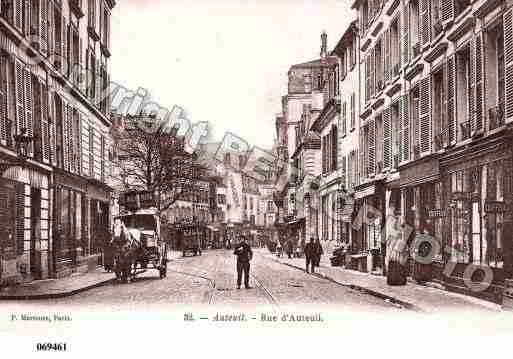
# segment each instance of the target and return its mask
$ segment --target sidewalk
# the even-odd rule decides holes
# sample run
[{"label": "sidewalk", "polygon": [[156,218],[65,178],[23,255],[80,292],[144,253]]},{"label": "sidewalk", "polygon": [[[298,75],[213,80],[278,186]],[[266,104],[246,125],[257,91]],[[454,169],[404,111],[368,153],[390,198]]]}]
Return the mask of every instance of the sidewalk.
[{"label": "sidewalk", "polygon": [[[75,273],[68,277],[56,279],[50,279],[34,281],[29,283],[4,288],[0,288],[0,300],[27,300],[50,299],[66,297],[97,287],[113,282],[116,276],[112,272],[108,273],[102,267],[98,267],[96,270],[85,273]],[[181,252],[177,251],[168,251],[168,259],[171,261],[181,257]]]},{"label": "sidewalk", "polygon": [[[420,285],[410,281],[404,286],[391,286],[386,284],[386,277],[351,270],[347,270],[341,267],[332,267],[329,260],[328,256],[324,255],[321,261],[320,267],[316,269],[318,275],[344,286],[364,292],[402,306],[406,308],[418,311],[432,313],[444,311],[474,311],[479,310],[498,311],[502,310],[499,305],[472,297],[451,292],[426,285]],[[278,257],[268,252],[266,256],[278,262],[305,271],[305,258],[288,259],[287,257]]]}]

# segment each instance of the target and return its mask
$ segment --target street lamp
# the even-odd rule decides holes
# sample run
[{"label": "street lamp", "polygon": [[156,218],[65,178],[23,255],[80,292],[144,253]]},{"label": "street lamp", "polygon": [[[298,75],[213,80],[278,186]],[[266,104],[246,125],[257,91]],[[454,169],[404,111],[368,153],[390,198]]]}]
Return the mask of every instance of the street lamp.
[{"label": "street lamp", "polygon": [[8,168],[16,166],[24,166],[27,160],[28,156],[28,149],[34,138],[31,136],[27,135],[27,128],[21,128],[20,133],[14,136],[15,148],[16,152],[18,156],[15,160],[0,163],[0,172],[2,176]]}]

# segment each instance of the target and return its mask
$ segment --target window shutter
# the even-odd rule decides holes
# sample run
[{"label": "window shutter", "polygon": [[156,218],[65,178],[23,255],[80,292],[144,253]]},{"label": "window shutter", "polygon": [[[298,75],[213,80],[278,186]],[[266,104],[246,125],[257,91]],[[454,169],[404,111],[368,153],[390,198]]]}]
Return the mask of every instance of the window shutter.
[{"label": "window shutter", "polygon": [[22,255],[24,251],[25,233],[25,197],[24,184],[16,184],[16,217],[17,217],[15,221],[16,225],[16,249],[17,255]]},{"label": "window shutter", "polygon": [[[25,86],[25,108],[26,116],[25,118],[27,131],[27,135],[32,136],[34,135],[33,128],[34,103],[33,101],[34,99],[31,74],[28,67],[25,67],[23,71]],[[34,144],[32,143],[29,148],[28,153],[29,156],[33,156],[34,152]]]},{"label": "window shutter", "polygon": [[63,164],[63,168],[65,171],[69,171],[69,149],[68,145],[69,131],[68,126],[69,128],[68,115],[68,107],[62,98],[61,100],[62,116],[62,144]]},{"label": "window shutter", "polygon": [[342,156],[341,162],[342,172],[342,176],[341,181],[344,188],[347,188],[347,181],[346,183],[347,177],[347,158],[346,156]]},{"label": "window shutter", "polygon": [[475,109],[475,130],[479,131],[483,129],[483,125],[484,91],[483,87],[484,85],[483,57],[483,33],[479,32],[476,36],[475,43],[475,83],[476,95],[475,102],[476,100]]},{"label": "window shutter", "polygon": [[9,125],[8,120],[8,112],[7,93],[8,87],[7,83],[8,79],[7,77],[8,71],[8,62],[6,56],[0,54],[0,137],[2,145],[7,145],[7,130]]},{"label": "window shutter", "polygon": [[66,142],[67,148],[69,172],[75,173],[75,166],[76,164],[74,160],[74,149],[73,145],[74,141],[73,136],[73,108],[71,104],[67,104],[67,108],[66,112],[67,116],[66,118],[67,126],[66,124],[67,134],[67,140]]},{"label": "window shutter", "polygon": [[79,36],[78,59],[79,63],[78,64],[77,79],[79,86],[80,91],[84,92],[85,94],[86,88],[86,77],[84,73],[84,64],[83,60],[84,56],[83,51],[83,46],[84,46],[82,37]]},{"label": "window shutter", "polygon": [[410,4],[406,3],[403,8],[402,11],[403,15],[402,24],[402,45],[403,53],[402,57],[403,63],[404,65],[408,64],[409,60],[409,52],[410,48],[409,41],[409,5]]},{"label": "window shutter", "polygon": [[375,75],[375,48],[372,48],[370,55],[370,93],[371,97],[374,97],[375,93],[376,86]]},{"label": "window shutter", "polygon": [[85,76],[85,93],[88,98],[91,96],[91,85],[90,85],[92,77],[90,73],[91,69],[90,56],[90,49],[91,48],[87,47],[86,51]]},{"label": "window shutter", "polygon": [[22,0],[13,0],[12,3],[13,7],[14,21],[14,26],[18,31],[23,32],[23,11],[24,1]]},{"label": "window shutter", "polygon": [[100,60],[96,59],[96,65],[95,72],[96,70],[95,83],[95,104],[97,108],[100,108],[102,96],[101,89],[101,67]]},{"label": "window shutter", "polygon": [[441,15],[441,19],[445,27],[448,23],[452,23],[454,19],[455,11],[454,4],[454,0],[440,0]]},{"label": "window shutter", "polygon": [[48,32],[47,41],[47,45],[48,53],[52,55],[55,51],[54,46],[54,23],[53,19],[54,11],[54,7],[53,3],[49,3],[47,7],[47,34]]},{"label": "window shutter", "polygon": [[430,88],[430,78],[429,76],[421,80],[420,89],[420,150],[421,154],[429,153],[431,149],[431,121],[430,117],[431,109],[430,97],[431,93]]},{"label": "window shutter", "polygon": [[505,117],[507,124],[513,120],[513,9],[509,9],[503,16],[504,36],[504,50],[505,72]]},{"label": "window shutter", "polygon": [[473,38],[470,43],[470,65],[469,63],[470,71],[470,76],[469,107],[470,115],[468,119],[470,122],[470,130],[472,135],[476,128],[476,65],[476,40],[477,39]]},{"label": "window shutter", "polygon": [[48,8],[49,2],[46,0],[39,0],[39,22],[40,30],[39,28],[40,36],[40,50],[43,54],[47,54],[48,46],[48,20],[47,22],[48,14]]},{"label": "window shutter", "polygon": [[331,143],[332,149],[332,166],[331,170],[333,171],[337,170],[338,164],[338,151],[337,153],[338,147],[337,143],[338,141],[338,129],[336,125],[335,125],[333,126],[332,127],[332,138]]},{"label": "window shutter", "polygon": [[389,27],[385,32],[383,38],[384,42],[384,79],[385,83],[388,83],[391,79],[391,46],[390,42],[391,38],[391,32]]},{"label": "window shutter", "polygon": [[[61,57],[62,55],[61,64],[61,72],[62,74],[66,74],[69,70],[69,61],[68,48],[69,44],[67,40],[68,40],[68,28],[66,20],[64,16],[62,16],[61,25]],[[68,69],[66,69],[66,66],[68,66]]]},{"label": "window shutter", "polygon": [[343,104],[342,111],[342,135],[345,136],[347,132],[347,103],[346,100]]},{"label": "window shutter", "polygon": [[427,44],[431,42],[431,28],[430,5],[430,0],[420,0],[420,9],[421,31],[421,43],[422,47]]},{"label": "window shutter", "polygon": [[55,97],[52,91],[48,90],[48,106],[49,114],[48,119],[50,136],[49,140],[50,150],[50,157],[52,165],[55,166],[57,165],[56,141],[56,120],[55,101]]},{"label": "window shutter", "polygon": [[67,76],[73,80],[72,77],[74,74],[74,65],[75,67],[74,60],[74,54],[73,33],[73,29],[71,23],[67,25],[67,54],[66,52],[67,60],[67,65],[68,67]]},{"label": "window shutter", "polygon": [[389,107],[384,110],[383,115],[383,169],[390,169],[392,163],[391,156],[392,158],[391,125],[391,108]]},{"label": "window shutter", "polygon": [[347,188],[351,189],[352,187],[353,189],[353,173],[354,157],[354,153],[352,150],[349,155],[349,158],[347,166]]},{"label": "window shutter", "polygon": [[350,118],[351,123],[350,128],[353,129],[354,129],[355,125],[355,95],[354,91],[351,95],[351,120]]},{"label": "window shutter", "polygon": [[446,63],[446,70],[445,72],[447,80],[446,79],[447,85],[447,121],[449,133],[449,142],[453,144],[456,140],[456,122],[455,111],[456,107],[455,104],[456,100],[455,93],[456,95],[455,68],[455,56],[451,55],[448,59]]},{"label": "window shutter", "polygon": [[366,56],[365,63],[365,96],[366,104],[370,99],[370,54]]},{"label": "window shutter", "polygon": [[375,166],[376,168],[375,161],[376,140],[375,137],[375,120],[373,119],[369,121],[368,126],[368,165],[367,163],[368,169],[368,175],[370,176],[374,176],[375,174]]},{"label": "window shutter", "polygon": [[48,93],[47,88],[44,81],[40,80],[40,86],[41,92],[40,90],[41,102],[41,134],[42,142],[41,140],[42,148],[42,157],[44,163],[50,163],[50,131],[48,117]]},{"label": "window shutter", "polygon": [[17,133],[19,134],[22,128],[26,128],[26,122],[25,103],[24,105],[25,99],[24,70],[23,64],[17,59],[15,61],[15,75],[16,105],[16,125]]},{"label": "window shutter", "polygon": [[401,102],[402,110],[400,114],[401,118],[401,129],[402,127],[401,136],[401,147],[402,147],[401,151],[402,161],[408,161],[410,158],[410,125],[409,120],[410,122],[409,113],[409,97],[407,94],[402,97]]},{"label": "window shutter", "polygon": [[101,181],[104,182],[105,182],[105,136],[103,135],[101,135],[101,159],[100,157],[101,165]]}]

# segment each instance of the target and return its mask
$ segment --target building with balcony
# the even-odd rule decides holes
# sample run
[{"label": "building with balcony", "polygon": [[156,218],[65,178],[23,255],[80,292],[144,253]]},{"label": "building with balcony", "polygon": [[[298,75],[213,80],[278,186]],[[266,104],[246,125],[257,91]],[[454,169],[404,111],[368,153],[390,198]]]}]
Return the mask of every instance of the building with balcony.
[{"label": "building with balcony", "polygon": [[110,99],[108,94],[110,50],[110,14],[115,5],[113,0],[67,1],[31,0],[27,1],[1,1],[0,22],[0,158],[7,162],[15,160],[14,137],[25,130],[33,139],[27,154],[29,159],[22,165],[11,166],[3,172],[0,188],[0,232],[0,283],[21,282],[64,275],[93,268],[98,264],[103,242],[109,230],[109,211],[111,199],[110,166],[113,153],[110,133]]}]

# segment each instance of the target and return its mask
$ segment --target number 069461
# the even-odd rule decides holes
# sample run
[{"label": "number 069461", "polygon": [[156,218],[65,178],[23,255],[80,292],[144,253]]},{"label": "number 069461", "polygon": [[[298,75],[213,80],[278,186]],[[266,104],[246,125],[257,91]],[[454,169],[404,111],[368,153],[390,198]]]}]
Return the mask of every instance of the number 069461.
[{"label": "number 069461", "polygon": [[36,346],[36,350],[39,351],[66,351],[67,349],[67,344],[65,343],[37,343]]}]

